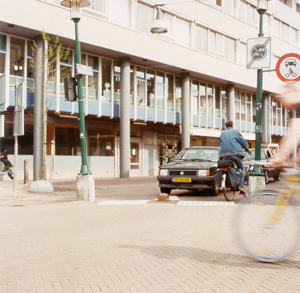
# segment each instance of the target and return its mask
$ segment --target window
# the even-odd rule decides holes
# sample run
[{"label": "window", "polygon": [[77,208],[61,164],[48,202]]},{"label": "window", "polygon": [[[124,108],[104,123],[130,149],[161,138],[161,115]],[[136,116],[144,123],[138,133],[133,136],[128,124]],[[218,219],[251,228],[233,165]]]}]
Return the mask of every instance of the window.
[{"label": "window", "polygon": [[1,35],[0,33],[0,52],[6,52],[6,37],[5,35]]},{"label": "window", "polygon": [[33,57],[33,53],[34,55],[32,48],[33,43],[30,41],[28,41],[27,44],[27,91],[35,92],[34,91],[34,70],[32,66],[33,64],[32,65]]},{"label": "window", "polygon": [[[94,10],[101,13],[105,13],[105,4],[106,0],[88,0],[90,1],[90,5],[86,8]],[[61,2],[61,0],[58,1]]]},{"label": "window", "polygon": [[290,43],[295,46],[297,46],[298,42],[297,33],[298,31],[295,29],[291,27],[290,28]]},{"label": "window", "polygon": [[246,120],[247,122],[251,122],[251,95],[250,93],[246,93]]},{"label": "window", "polygon": [[220,88],[219,86],[215,86],[215,117],[219,117],[218,118],[220,117],[220,97],[221,91],[220,93]]},{"label": "window", "polygon": [[285,23],[282,23],[282,38],[288,41],[289,41],[289,25]]},{"label": "window", "polygon": [[258,9],[254,6],[250,5],[249,8],[250,12],[249,17],[249,22],[257,26],[258,26],[258,14],[256,9]]},{"label": "window", "polygon": [[173,33],[174,35],[173,29],[173,25],[175,16],[169,13],[163,12],[162,15],[167,27],[168,32],[163,35],[165,36],[169,36],[167,37],[173,38]]},{"label": "window", "polygon": [[277,126],[280,126],[281,124],[281,106],[278,102],[277,105],[277,119],[276,117],[277,122]]},{"label": "window", "polygon": [[227,37],[225,37],[225,59],[235,62],[235,40]]},{"label": "window", "polygon": [[222,118],[226,120],[227,120],[227,95],[226,88],[222,88],[221,92],[222,100]]},{"label": "window", "polygon": [[238,19],[239,19],[244,22],[247,23],[249,22],[248,8],[249,4],[242,0],[238,2]]},{"label": "window", "polygon": [[24,53],[25,47],[25,42],[23,39],[19,39],[14,37],[11,37],[10,48],[10,86],[14,87],[17,84],[21,84],[24,80],[24,61],[25,57]]},{"label": "window", "polygon": [[6,54],[5,56],[6,48],[6,36],[0,34],[0,74],[3,73],[4,75],[5,71],[5,58]]},{"label": "window", "polygon": [[79,129],[78,127],[62,127],[56,126],[55,129],[55,154],[58,155],[80,155],[81,153]]},{"label": "window", "polygon": [[181,85],[181,80],[179,76],[176,76],[175,79],[175,91],[176,107],[176,112],[181,112],[181,98],[182,94]]},{"label": "window", "polygon": [[121,93],[120,81],[121,75],[121,69],[120,62],[115,61],[114,64],[114,103],[120,103]]},{"label": "window", "polygon": [[146,73],[147,83],[147,105],[152,108],[156,107],[155,106],[155,71],[150,69],[147,69],[147,75]]},{"label": "window", "polygon": [[156,79],[156,86],[157,104],[157,109],[164,109],[164,103],[165,95],[164,90],[165,92],[165,82],[164,73],[162,72],[157,72]]},{"label": "window", "polygon": [[92,67],[93,75],[94,76],[87,76],[88,80],[88,98],[94,100],[98,100],[98,78],[99,74],[98,57],[90,56],[88,56],[88,66]]},{"label": "window", "polygon": [[[62,60],[60,60],[60,93],[63,97],[64,95],[65,90],[64,87],[64,78],[71,76],[72,76],[73,66],[72,57],[72,53],[70,50],[69,54],[67,54],[66,58]],[[64,53],[68,51],[64,49],[63,49],[62,50]]]},{"label": "window", "polygon": [[245,94],[243,91],[241,94],[241,121],[246,121],[245,116],[246,116],[245,109]]},{"label": "window", "polygon": [[88,150],[89,156],[114,156],[114,130],[112,127],[102,128],[93,128],[89,127],[88,130],[88,142],[89,148]]},{"label": "window", "polygon": [[272,99],[272,113],[273,121],[272,125],[275,126],[276,126],[277,121],[276,116],[276,101]]},{"label": "window", "polygon": [[179,18],[176,18],[174,33],[174,35],[175,43],[176,43],[183,46],[189,47],[190,45],[190,24],[189,22]]},{"label": "window", "polygon": [[210,52],[214,52],[219,54],[222,55],[223,51],[222,35],[219,33],[212,31],[210,31]]},{"label": "window", "polygon": [[195,49],[204,52],[208,52],[208,31],[207,29],[200,26],[196,26],[195,41]]},{"label": "window", "polygon": [[145,106],[145,102],[146,98],[145,94],[146,92],[146,72],[145,68],[139,67],[137,67],[136,75],[137,81],[137,104],[140,106]]},{"label": "window", "polygon": [[235,93],[235,120],[239,121],[240,119],[240,95],[239,91],[236,90]]},{"label": "window", "polygon": [[111,67],[112,61],[108,59],[104,59],[103,57],[102,62],[102,91],[103,97],[105,102],[111,102]]},{"label": "window", "polygon": [[286,125],[286,116],[285,118],[286,114],[286,109],[283,108],[282,111],[282,126],[285,127]]},{"label": "window", "polygon": [[234,6],[235,1],[233,0],[222,0],[222,3],[223,11],[228,14],[232,16],[234,16],[234,8],[235,4]]},{"label": "window", "polygon": [[166,74],[166,83],[167,101],[167,110],[172,111],[174,111],[174,79],[173,75],[169,74]]},{"label": "window", "polygon": [[136,21],[136,30],[144,32],[150,34],[150,30],[153,23],[153,8],[150,7],[142,4],[138,2],[137,4]]},{"label": "window", "polygon": [[278,38],[280,37],[280,20],[279,20],[275,18],[273,18],[271,27],[271,31],[272,35],[273,35]]},{"label": "window", "polygon": [[214,89],[212,84],[208,84],[207,89],[208,105],[208,115],[209,117],[213,117],[214,100]]},{"label": "window", "polygon": [[240,42],[239,44],[238,42],[238,63],[242,65],[246,66],[246,59],[247,51],[247,47],[245,43]]},{"label": "window", "polygon": [[200,112],[201,116],[206,116],[206,84],[201,82],[200,85]]},{"label": "window", "polygon": [[256,95],[252,95],[252,122],[256,122]]},{"label": "window", "polygon": [[194,80],[192,82],[192,94],[191,111],[192,115],[199,115],[199,82]]},{"label": "window", "polygon": [[[107,0],[108,6],[108,21],[125,27],[129,27],[130,25],[130,5],[129,0],[109,0],[108,2]],[[97,1],[94,2],[98,2],[98,0]]]}]

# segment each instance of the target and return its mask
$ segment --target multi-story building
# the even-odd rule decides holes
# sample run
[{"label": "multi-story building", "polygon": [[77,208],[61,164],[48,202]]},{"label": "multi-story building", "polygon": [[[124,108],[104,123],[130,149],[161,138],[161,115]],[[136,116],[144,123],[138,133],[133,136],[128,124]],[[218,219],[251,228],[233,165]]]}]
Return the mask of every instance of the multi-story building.
[{"label": "multi-story building", "polygon": [[[257,71],[246,68],[247,40],[258,36],[259,24],[256,1],[246,0],[165,0],[162,8],[163,16],[169,31],[164,34],[152,34],[150,30],[156,15],[158,0],[90,0],[90,6],[82,10],[79,25],[79,38],[81,43],[82,63],[92,67],[93,76],[83,76],[83,82],[88,163],[94,176],[119,176],[121,163],[120,120],[120,106],[123,97],[120,84],[124,64],[131,66],[125,79],[130,83],[130,94],[126,102],[130,103],[130,142],[130,176],[142,176],[155,175],[160,165],[176,154],[182,148],[182,139],[188,135],[190,145],[218,145],[221,131],[225,121],[230,119],[252,147],[255,141],[256,103]],[[53,42],[57,35],[63,48],[71,50],[67,60],[57,62],[55,75],[48,85],[48,142],[54,139],[54,169],[57,174],[64,172],[78,173],[80,165],[80,145],[78,117],[78,103],[65,101],[63,77],[75,75],[74,24],[70,19],[70,10],[60,5],[61,0],[2,0],[0,14],[0,73],[6,75],[6,89],[7,111],[2,113],[5,117],[5,135],[2,139],[2,149],[6,148],[12,155],[14,146],[13,127],[14,93],[16,84],[24,82],[26,89],[25,135],[19,137],[19,160],[28,159],[31,170],[33,163],[34,119],[35,99],[43,98],[35,96],[34,79],[38,73],[29,65],[33,57],[32,42],[40,38],[42,30],[50,35]],[[283,1],[273,0],[268,2],[268,9],[264,16],[264,35],[271,38],[271,69],[275,69],[277,60],[286,53],[300,53],[299,25],[300,21],[300,5],[294,0]],[[274,71],[266,71],[263,75],[263,103],[262,142],[276,144],[287,131],[287,122],[293,114],[278,103],[275,98],[283,85]],[[181,127],[183,121],[187,121],[189,127]]]}]

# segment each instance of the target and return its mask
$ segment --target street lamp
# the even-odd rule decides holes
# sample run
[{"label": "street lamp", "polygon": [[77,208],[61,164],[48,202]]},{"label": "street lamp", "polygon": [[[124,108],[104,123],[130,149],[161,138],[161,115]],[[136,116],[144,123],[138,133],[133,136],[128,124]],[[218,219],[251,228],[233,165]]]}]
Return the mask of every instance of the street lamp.
[{"label": "street lamp", "polygon": [[167,28],[164,20],[163,19],[162,13],[161,10],[161,6],[166,5],[164,4],[159,4],[154,6],[158,7],[157,8],[157,13],[156,18],[154,22],[152,27],[151,28],[151,32],[154,33],[162,34],[163,33],[167,33]]},{"label": "street lamp", "polygon": [[[81,147],[81,155],[82,163],[80,171],[80,175],[84,175],[91,174],[88,167],[87,162],[86,138],[85,127],[84,109],[83,98],[83,90],[82,75],[77,73],[78,102],[79,114],[80,139]],[[81,64],[81,51],[79,39],[78,28],[78,24],[80,20],[80,8],[89,6],[90,2],[87,0],[63,0],[61,3],[62,6],[67,7],[71,9],[71,20],[73,20],[75,24],[75,38],[76,36],[75,45],[75,56],[76,64]]]},{"label": "street lamp", "polygon": [[[263,73],[262,69],[258,69],[257,72],[257,92],[256,99],[257,97],[256,114],[256,125],[255,132],[256,136],[255,141],[255,159],[256,161],[260,161],[261,157],[261,129],[262,107],[262,91],[263,77]],[[264,37],[263,28],[263,20],[264,14],[267,10],[267,1],[269,0],[258,0],[257,7],[257,11],[259,14],[259,32],[258,37]],[[260,175],[263,173],[260,165],[255,165],[253,172],[253,174]]]}]

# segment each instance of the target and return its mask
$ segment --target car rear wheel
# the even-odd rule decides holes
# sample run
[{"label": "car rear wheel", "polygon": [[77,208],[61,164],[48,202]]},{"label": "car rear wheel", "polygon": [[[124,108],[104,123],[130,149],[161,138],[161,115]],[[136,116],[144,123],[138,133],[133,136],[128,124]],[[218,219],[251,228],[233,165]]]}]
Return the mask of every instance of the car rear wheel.
[{"label": "car rear wheel", "polygon": [[161,193],[163,193],[170,194],[171,192],[171,188],[160,188]]},{"label": "car rear wheel", "polygon": [[280,178],[280,173],[279,171],[275,177],[274,175],[274,180],[276,181],[280,181],[281,177]]}]

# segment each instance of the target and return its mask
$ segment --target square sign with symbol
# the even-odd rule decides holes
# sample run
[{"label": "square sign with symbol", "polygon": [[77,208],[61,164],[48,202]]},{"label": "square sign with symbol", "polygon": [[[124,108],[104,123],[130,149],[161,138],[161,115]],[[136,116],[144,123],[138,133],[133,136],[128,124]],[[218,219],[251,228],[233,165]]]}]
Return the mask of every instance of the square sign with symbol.
[{"label": "square sign with symbol", "polygon": [[269,68],[271,65],[271,38],[269,37],[260,37],[258,38],[248,39],[247,42],[247,60],[246,67],[249,69],[256,69]]}]

